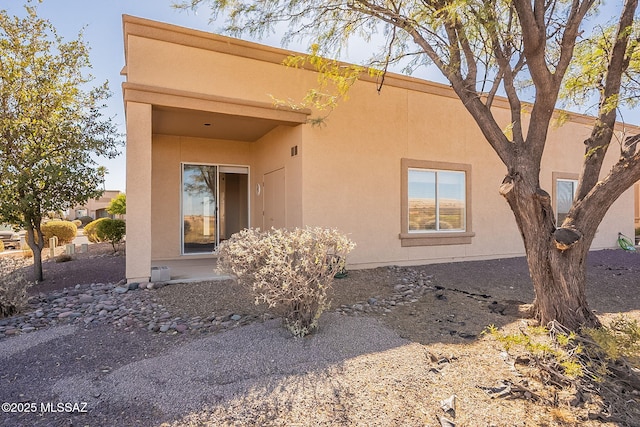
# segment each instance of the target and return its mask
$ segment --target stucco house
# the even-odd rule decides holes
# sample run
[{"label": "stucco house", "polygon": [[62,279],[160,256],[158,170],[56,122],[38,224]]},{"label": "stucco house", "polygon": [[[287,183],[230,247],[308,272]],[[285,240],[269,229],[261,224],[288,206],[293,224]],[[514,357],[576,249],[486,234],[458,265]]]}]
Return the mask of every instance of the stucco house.
[{"label": "stucco house", "polygon": [[106,217],[113,217],[106,210],[112,200],[122,193],[118,190],[105,190],[101,197],[88,200],[85,204],[72,207],[67,212],[67,220],[73,220],[85,216],[89,216],[95,219]]},{"label": "stucco house", "polygon": [[[282,66],[289,51],[135,17],[123,16],[125,57],[123,92],[127,122],[127,277],[129,281],[149,281],[152,263],[179,259],[214,258],[217,244],[245,226],[258,228],[309,226],[337,227],[358,244],[347,260],[351,268],[485,259],[523,255],[524,248],[512,214],[497,189],[506,171],[453,91],[444,85],[400,75],[387,75],[381,93],[374,78],[364,77],[352,87],[349,100],[341,103],[321,127],[306,123],[312,112],[275,106],[271,96],[282,99],[301,99],[307,90],[318,85],[315,71]],[[541,175],[542,186],[552,195],[557,216],[562,217],[571,201],[592,117],[571,114],[568,123],[551,130]],[[598,230],[593,249],[615,247],[618,231],[631,236],[634,225],[634,193],[630,189],[614,205]],[[499,99],[494,110],[508,124],[508,105]],[[610,163],[617,155],[612,149]]]}]

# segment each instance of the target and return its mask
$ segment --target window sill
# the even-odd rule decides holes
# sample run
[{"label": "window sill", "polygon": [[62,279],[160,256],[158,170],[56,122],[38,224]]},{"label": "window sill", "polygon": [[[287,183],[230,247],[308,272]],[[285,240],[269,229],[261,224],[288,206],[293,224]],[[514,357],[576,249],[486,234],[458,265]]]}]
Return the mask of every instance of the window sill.
[{"label": "window sill", "polygon": [[472,243],[472,239],[476,234],[472,232],[440,232],[436,233],[400,233],[401,247],[426,246],[453,245],[470,244]]}]

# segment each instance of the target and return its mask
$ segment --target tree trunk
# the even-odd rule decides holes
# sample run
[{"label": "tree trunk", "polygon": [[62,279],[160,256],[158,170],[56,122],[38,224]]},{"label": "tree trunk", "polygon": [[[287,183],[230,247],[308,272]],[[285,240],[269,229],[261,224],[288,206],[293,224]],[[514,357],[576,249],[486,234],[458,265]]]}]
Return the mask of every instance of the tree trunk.
[{"label": "tree trunk", "polygon": [[588,252],[588,245],[580,244],[563,251],[557,248],[553,243],[545,246],[542,241],[546,240],[544,236],[539,236],[542,245],[533,245],[536,249],[527,251],[527,259],[536,297],[533,304],[532,313],[535,319],[543,325],[555,321],[572,330],[577,330],[582,327],[595,327],[600,326],[599,320],[589,308],[586,298],[585,288],[586,282],[586,260]]},{"label": "tree trunk", "polygon": [[524,242],[529,270],[535,293],[535,298],[532,310],[533,317],[543,325],[555,321],[572,330],[577,330],[583,327],[594,327],[600,325],[599,321],[587,304],[585,289],[586,281],[586,257],[597,227],[591,227],[587,230],[577,230],[571,227],[570,221],[565,221],[564,226],[557,228],[549,194],[540,188],[535,177],[529,183],[524,179],[524,175],[514,174],[506,177],[499,191],[507,200],[513,212]]},{"label": "tree trunk", "polygon": [[[34,267],[34,280],[37,282],[42,282],[44,279],[43,275],[42,260],[42,250],[44,246],[43,235],[40,229],[35,229],[31,227],[27,227],[27,244],[31,249],[33,253]],[[38,238],[35,238],[37,232]]]}]

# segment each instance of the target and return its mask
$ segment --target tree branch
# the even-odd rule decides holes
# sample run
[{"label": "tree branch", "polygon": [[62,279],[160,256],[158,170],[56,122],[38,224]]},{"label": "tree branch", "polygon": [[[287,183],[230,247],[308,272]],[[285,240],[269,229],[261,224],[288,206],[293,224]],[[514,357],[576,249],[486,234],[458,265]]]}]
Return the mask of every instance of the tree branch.
[{"label": "tree branch", "polygon": [[630,37],[629,28],[633,25],[634,17],[638,4],[638,0],[627,0],[624,5],[615,35],[614,44],[609,59],[604,86],[601,97],[598,116],[589,139],[585,141],[585,157],[576,194],[576,199],[581,200],[591,191],[598,181],[606,153],[609,147],[616,121],[616,113],[618,102],[617,98],[620,92],[622,77],[628,66],[627,49]]}]

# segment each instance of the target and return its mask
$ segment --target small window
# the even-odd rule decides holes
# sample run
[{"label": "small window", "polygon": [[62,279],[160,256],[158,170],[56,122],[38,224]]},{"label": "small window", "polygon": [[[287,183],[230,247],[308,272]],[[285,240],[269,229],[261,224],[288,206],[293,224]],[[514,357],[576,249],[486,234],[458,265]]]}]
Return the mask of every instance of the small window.
[{"label": "small window", "polygon": [[554,199],[556,211],[556,223],[559,227],[563,223],[573,203],[575,196],[578,182],[577,177],[573,174],[554,174],[555,187],[554,185],[555,195]]},{"label": "small window", "polygon": [[400,235],[402,246],[438,245],[449,244],[469,244],[474,234],[471,230],[470,211],[470,178],[471,166],[459,164],[402,159],[402,231]]}]

